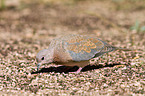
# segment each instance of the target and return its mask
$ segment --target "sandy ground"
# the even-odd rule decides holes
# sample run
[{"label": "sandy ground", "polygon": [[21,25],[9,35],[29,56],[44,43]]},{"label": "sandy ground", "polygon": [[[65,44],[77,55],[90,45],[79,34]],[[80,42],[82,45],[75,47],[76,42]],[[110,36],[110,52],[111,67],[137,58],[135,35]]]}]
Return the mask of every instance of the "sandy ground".
[{"label": "sandy ground", "polygon": [[[64,0],[33,0],[29,1],[19,0],[5,0],[7,1],[4,8],[0,7],[0,95],[22,95],[26,96],[27,95],[62,96],[79,95],[83,96],[112,95],[119,95],[130,96],[145,95],[145,27],[145,20],[144,16],[145,12],[145,0],[140,0],[136,1],[132,0],[125,1],[125,0]],[[51,40],[57,37],[69,34],[78,34],[92,36],[99,38],[114,46],[119,47],[133,49],[137,51],[119,51],[111,52],[100,57],[99,61],[92,60],[95,65],[87,66],[78,74],[70,73],[68,72],[75,71],[79,68],[76,65],[72,68],[64,66],[59,66],[58,68],[55,64],[45,65],[41,66],[41,70],[37,71],[35,59],[36,54],[41,50],[48,47]]]}]

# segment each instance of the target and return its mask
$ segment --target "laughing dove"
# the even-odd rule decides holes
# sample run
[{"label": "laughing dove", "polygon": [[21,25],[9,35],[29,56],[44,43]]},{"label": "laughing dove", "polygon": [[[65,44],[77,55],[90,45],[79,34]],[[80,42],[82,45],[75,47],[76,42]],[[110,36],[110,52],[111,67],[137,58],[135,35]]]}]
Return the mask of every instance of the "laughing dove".
[{"label": "laughing dove", "polygon": [[84,67],[89,64],[89,60],[96,57],[103,55],[105,53],[106,53],[110,52],[119,48],[115,47],[114,47],[99,39],[94,37],[85,36],[81,35],[68,35],[57,38],[51,41],[51,42],[48,49],[44,49],[39,52],[36,57],[37,62],[38,62],[37,66],[37,70],[39,70],[40,65],[43,64],[47,64],[54,63],[58,65],[73,66],[77,66],[80,68],[75,72],[78,73],[79,73],[83,67]]}]

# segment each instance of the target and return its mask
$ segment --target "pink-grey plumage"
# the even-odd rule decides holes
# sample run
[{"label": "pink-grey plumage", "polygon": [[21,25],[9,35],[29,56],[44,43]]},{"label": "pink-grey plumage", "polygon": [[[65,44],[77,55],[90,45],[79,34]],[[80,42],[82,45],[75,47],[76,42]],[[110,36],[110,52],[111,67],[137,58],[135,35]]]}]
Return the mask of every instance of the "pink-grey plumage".
[{"label": "pink-grey plumage", "polygon": [[67,35],[59,38],[57,38],[51,41],[50,45],[49,45],[48,49],[44,49],[39,52],[36,57],[37,63],[38,61],[37,69],[39,69],[40,65],[45,63],[48,64],[54,62],[56,64],[68,66],[76,66],[80,67],[77,73],[81,71],[82,68],[89,64],[89,60],[96,57],[103,55],[105,53],[111,52],[112,51],[118,48],[114,47],[99,39],[94,37],[85,36],[81,35]]}]

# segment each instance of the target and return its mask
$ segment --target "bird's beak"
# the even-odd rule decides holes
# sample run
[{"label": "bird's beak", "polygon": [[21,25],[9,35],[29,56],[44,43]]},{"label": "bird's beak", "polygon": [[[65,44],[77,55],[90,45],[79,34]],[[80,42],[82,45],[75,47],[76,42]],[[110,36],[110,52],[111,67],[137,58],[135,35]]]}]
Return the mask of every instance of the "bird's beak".
[{"label": "bird's beak", "polygon": [[41,65],[41,63],[38,63],[37,66],[37,70],[38,72]]}]

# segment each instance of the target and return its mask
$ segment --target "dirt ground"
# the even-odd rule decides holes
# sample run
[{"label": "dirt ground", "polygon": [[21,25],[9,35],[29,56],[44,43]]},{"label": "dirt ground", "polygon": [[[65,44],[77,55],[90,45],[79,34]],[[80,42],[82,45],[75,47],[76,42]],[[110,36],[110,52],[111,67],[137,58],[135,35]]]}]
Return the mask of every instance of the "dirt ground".
[{"label": "dirt ground", "polygon": [[[145,95],[145,26],[145,0],[26,0],[0,0],[5,1],[4,3],[0,2],[0,94],[5,96],[14,95],[18,95],[24,96],[28,95],[55,96],[69,96],[73,95],[78,96],[78,95],[85,96],[110,95],[109,96],[119,95],[128,96],[137,96]],[[94,58],[94,65],[90,66],[86,66],[79,74],[69,73],[70,71],[74,71],[78,69],[77,65],[72,68],[70,68],[63,66],[58,67],[54,64],[46,65],[47,64],[41,66],[41,70],[37,72],[35,57],[38,52],[43,49],[48,48],[50,41],[55,38],[61,36],[69,34],[78,34],[92,36],[103,40],[112,45],[119,47],[132,49],[135,51],[119,51],[111,52],[100,57],[99,61],[95,62]]]}]

